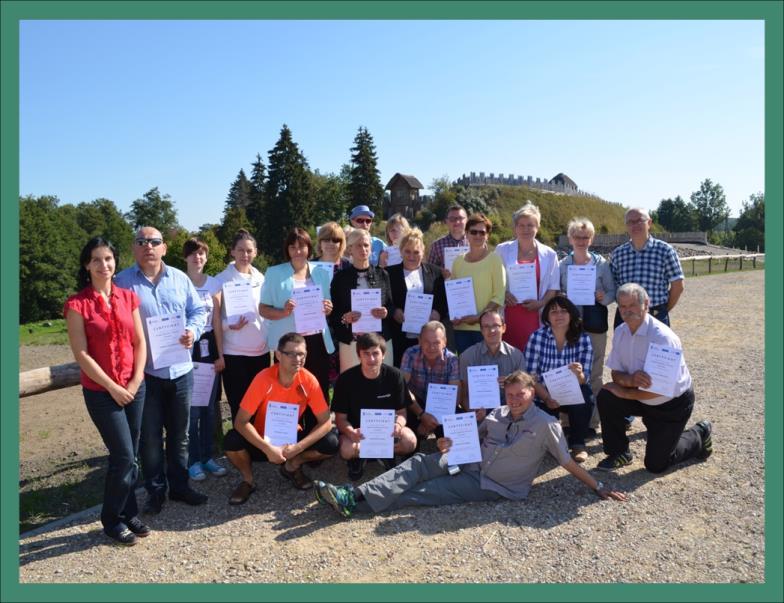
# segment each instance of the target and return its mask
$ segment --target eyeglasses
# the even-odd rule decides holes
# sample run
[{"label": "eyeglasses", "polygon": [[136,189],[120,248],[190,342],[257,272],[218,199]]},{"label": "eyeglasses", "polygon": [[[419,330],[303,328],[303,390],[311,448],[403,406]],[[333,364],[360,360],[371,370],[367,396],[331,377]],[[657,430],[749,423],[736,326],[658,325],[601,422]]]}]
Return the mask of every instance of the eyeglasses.
[{"label": "eyeglasses", "polygon": [[360,224],[368,224],[372,223],[372,219],[370,218],[355,218],[354,221]]},{"label": "eyeglasses", "polygon": [[447,221],[452,222],[461,222],[466,220],[467,218],[463,216],[453,216],[447,218]]},{"label": "eyeglasses", "polygon": [[468,233],[474,236],[485,236],[487,235],[487,231],[485,230],[469,229]]},{"label": "eyeglasses", "polygon": [[291,359],[302,360],[307,356],[306,352],[287,351],[279,350],[280,353],[286,356]]},{"label": "eyeglasses", "polygon": [[135,244],[140,247],[144,247],[149,244],[153,247],[157,247],[163,243],[163,240],[160,238],[139,238],[135,240]]},{"label": "eyeglasses", "polygon": [[640,225],[644,224],[648,222],[648,220],[643,218],[639,218],[641,219],[631,220],[627,220],[626,223],[628,225]]},{"label": "eyeglasses", "polygon": [[485,325],[480,325],[481,329],[484,330],[492,331],[501,329],[503,326],[502,324],[494,323],[495,324]]}]

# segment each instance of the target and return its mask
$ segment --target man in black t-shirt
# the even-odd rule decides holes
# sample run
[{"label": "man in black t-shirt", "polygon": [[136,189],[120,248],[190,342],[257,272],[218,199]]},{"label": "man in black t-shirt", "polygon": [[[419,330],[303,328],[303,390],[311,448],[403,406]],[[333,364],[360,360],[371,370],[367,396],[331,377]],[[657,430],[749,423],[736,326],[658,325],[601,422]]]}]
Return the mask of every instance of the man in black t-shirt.
[{"label": "man in black t-shirt", "polygon": [[[340,434],[340,456],[348,462],[349,479],[355,481],[362,477],[365,459],[360,459],[359,454],[362,437],[360,419],[362,409],[390,409],[396,411],[394,430],[394,455],[401,456],[413,453],[417,443],[415,434],[406,425],[406,411],[408,400],[406,385],[401,372],[397,368],[382,364],[387,345],[383,338],[375,333],[365,333],[357,338],[357,352],[360,364],[342,373],[336,383],[331,407],[335,414],[335,421]],[[383,459],[386,468],[394,466],[394,459]]]}]

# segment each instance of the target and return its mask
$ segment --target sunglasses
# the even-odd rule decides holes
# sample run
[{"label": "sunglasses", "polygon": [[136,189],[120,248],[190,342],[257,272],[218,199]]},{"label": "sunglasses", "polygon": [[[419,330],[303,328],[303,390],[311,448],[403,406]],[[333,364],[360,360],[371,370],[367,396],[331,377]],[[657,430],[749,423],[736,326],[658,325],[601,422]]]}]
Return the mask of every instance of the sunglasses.
[{"label": "sunglasses", "polygon": [[156,247],[162,244],[163,240],[160,238],[139,238],[134,241],[137,246],[143,247],[149,244],[153,247]]},{"label": "sunglasses", "polygon": [[325,238],[320,240],[323,242],[330,242],[334,244],[339,244],[341,243],[341,239],[337,238]]},{"label": "sunglasses", "polygon": [[487,235],[487,231],[485,230],[469,229],[468,233],[474,236],[483,236]]},{"label": "sunglasses", "polygon": [[368,224],[372,223],[372,219],[368,218],[355,218],[354,221],[360,224]]}]

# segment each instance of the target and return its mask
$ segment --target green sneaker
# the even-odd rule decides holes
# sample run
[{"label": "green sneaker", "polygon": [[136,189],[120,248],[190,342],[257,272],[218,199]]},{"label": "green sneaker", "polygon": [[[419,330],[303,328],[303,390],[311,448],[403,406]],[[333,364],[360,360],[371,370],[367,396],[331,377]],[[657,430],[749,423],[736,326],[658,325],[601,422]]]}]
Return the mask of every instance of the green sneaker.
[{"label": "green sneaker", "polygon": [[325,505],[329,504],[323,497],[319,491],[326,486],[326,483],[320,480],[314,480],[312,481],[314,493],[316,500],[319,504]]},{"label": "green sneaker", "polygon": [[633,458],[631,453],[627,451],[622,453],[607,457],[598,463],[596,467],[597,470],[607,471],[611,471],[631,464]]},{"label": "green sneaker", "polygon": [[320,482],[315,488],[317,500],[322,499],[345,518],[350,518],[357,505],[354,494],[353,489],[345,486],[337,486],[328,483]]},{"label": "green sneaker", "polygon": [[710,421],[706,420],[703,420],[698,422],[695,426],[699,433],[702,440],[702,448],[696,457],[701,460],[705,460],[711,456],[713,451],[712,446],[712,425]]}]

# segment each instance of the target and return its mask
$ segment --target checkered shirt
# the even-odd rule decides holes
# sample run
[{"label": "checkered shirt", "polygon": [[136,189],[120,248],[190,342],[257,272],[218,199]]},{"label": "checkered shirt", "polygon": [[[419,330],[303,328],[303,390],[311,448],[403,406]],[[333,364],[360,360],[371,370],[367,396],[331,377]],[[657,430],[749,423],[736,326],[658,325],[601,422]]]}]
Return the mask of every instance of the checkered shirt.
[{"label": "checkered shirt", "polygon": [[438,239],[431,243],[427,262],[442,268],[444,267],[444,248],[448,247],[467,246],[467,239],[459,240],[452,237],[448,232],[445,236]]},{"label": "checkered shirt", "polygon": [[530,374],[536,376],[541,383],[542,375],[549,371],[574,362],[581,363],[586,383],[590,383],[593,351],[590,339],[587,333],[583,332],[575,346],[566,342],[562,351],[558,351],[555,338],[549,326],[544,326],[533,333],[529,339],[525,349],[526,371]]},{"label": "checkered shirt", "polygon": [[418,344],[409,348],[404,352],[401,362],[400,370],[405,374],[410,374],[408,386],[411,391],[420,402],[426,400],[428,383],[446,384],[460,380],[458,356],[445,348],[443,358],[437,362],[435,367],[429,368]]},{"label": "checkered shirt", "polygon": [[669,283],[675,280],[683,279],[684,275],[676,251],[672,246],[661,240],[650,237],[641,251],[636,251],[630,240],[614,250],[611,257],[611,270],[617,286],[629,283],[636,283],[642,286],[649,295],[651,307],[666,304],[669,298]]}]

